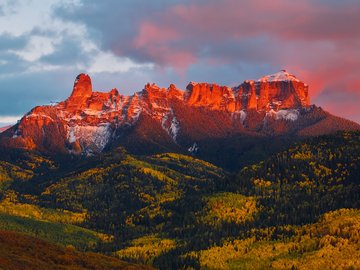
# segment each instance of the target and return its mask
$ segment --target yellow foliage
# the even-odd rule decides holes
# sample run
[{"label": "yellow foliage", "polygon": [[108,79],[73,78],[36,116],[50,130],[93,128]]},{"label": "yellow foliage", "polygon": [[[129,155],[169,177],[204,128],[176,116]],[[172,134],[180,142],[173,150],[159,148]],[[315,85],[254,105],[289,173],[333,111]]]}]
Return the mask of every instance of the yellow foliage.
[{"label": "yellow foliage", "polygon": [[248,197],[240,194],[225,192],[221,193],[206,197],[205,196],[205,200],[207,205],[205,208],[205,213],[201,216],[199,218],[201,222],[215,226],[219,225],[222,223],[230,223],[241,224],[248,221],[253,221],[255,215],[258,211],[256,204],[256,199],[253,197]]},{"label": "yellow foliage", "polygon": [[255,179],[252,181],[254,186],[263,188],[266,187],[270,187],[272,183],[269,181],[262,179]]},{"label": "yellow foliage", "polygon": [[74,224],[78,224],[82,223],[86,220],[86,216],[87,216],[86,212],[81,213],[77,213],[66,210],[60,210],[42,208],[38,206],[31,204],[19,203],[17,202],[15,203],[11,201],[11,198],[6,198],[0,202],[0,213],[3,213],[16,216],[31,218],[53,222],[65,223]]},{"label": "yellow foliage", "polygon": [[270,241],[260,240],[256,241],[253,237],[242,240],[225,241],[221,246],[217,246],[196,252],[189,253],[186,255],[198,258],[202,269],[289,269],[293,268],[302,270],[311,269],[360,269],[360,230],[360,209],[341,209],[323,215],[317,223],[298,227],[292,226],[296,233],[293,237],[283,241]]},{"label": "yellow foliage", "polygon": [[0,183],[3,182],[16,179],[19,180],[27,180],[31,179],[34,175],[33,171],[23,169],[19,167],[5,161],[0,161]]},{"label": "yellow foliage", "polygon": [[195,162],[207,167],[218,170],[216,169],[219,169],[214,165],[210,163],[203,160],[194,158],[189,156],[175,153],[166,153],[162,154],[159,154],[154,156],[154,157],[165,160],[170,160],[170,159],[179,161],[182,160],[189,162]]},{"label": "yellow foliage", "polygon": [[122,259],[130,260],[148,264],[151,264],[154,259],[160,255],[176,247],[176,242],[171,239],[166,239],[160,238],[155,235],[149,235],[136,239],[131,242],[131,246],[128,247],[115,252],[115,255]]},{"label": "yellow foliage", "polygon": [[202,268],[211,269],[228,269],[228,262],[231,260],[239,257],[246,253],[249,246],[254,243],[255,239],[251,238],[250,239],[240,240],[236,240],[232,242],[226,242],[220,247],[213,247],[207,250],[200,251],[198,255],[199,255],[199,261]]},{"label": "yellow foliage", "polygon": [[145,174],[148,174],[157,179],[160,181],[168,182],[173,183],[177,183],[174,180],[163,173],[157,170],[155,170],[151,168],[145,167],[146,168],[141,168],[140,171]]},{"label": "yellow foliage", "polygon": [[292,155],[293,160],[294,159],[303,160],[311,160],[313,157],[312,153],[309,151],[305,151],[307,152],[297,152]]}]

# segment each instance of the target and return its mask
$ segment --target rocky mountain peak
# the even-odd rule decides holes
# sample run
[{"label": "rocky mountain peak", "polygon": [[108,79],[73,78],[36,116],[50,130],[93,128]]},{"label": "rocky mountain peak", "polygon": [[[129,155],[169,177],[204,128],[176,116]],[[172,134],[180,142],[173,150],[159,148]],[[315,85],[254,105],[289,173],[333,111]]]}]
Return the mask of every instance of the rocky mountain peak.
[{"label": "rocky mountain peak", "polygon": [[92,94],[92,84],[90,76],[86,74],[82,73],[75,78],[74,85],[72,93],[70,97],[71,98],[84,97],[90,97]]},{"label": "rocky mountain peak", "polygon": [[74,82],[73,90],[70,96],[66,102],[66,107],[70,109],[72,108],[75,109],[80,109],[84,107],[88,98],[92,97],[92,84],[90,76],[86,74],[82,73],[76,77],[76,78]]},{"label": "rocky mountain peak", "polygon": [[[196,142],[211,138],[221,138],[238,134],[254,133],[259,134],[281,134],[298,130],[327,117],[325,113],[317,111],[310,106],[308,86],[287,71],[283,70],[275,74],[265,76],[256,81],[248,80],[236,87],[232,88],[212,83],[202,83],[190,82],[184,92],[172,84],[167,88],[162,88],[154,84],[147,83],[142,90],[130,96],[121,95],[115,88],[108,92],[96,92],[92,90],[91,78],[86,74],[81,74],[76,77],[71,95],[66,101],[50,106],[38,106],[25,115],[16,126],[0,134],[0,145],[4,145],[44,151],[91,154],[100,152],[110,145],[124,144],[134,140],[154,142],[157,148],[164,143],[187,149]],[[132,147],[142,148],[137,141]],[[338,121],[334,124],[328,127],[338,127]],[[147,148],[148,143],[142,146]]]},{"label": "rocky mountain peak", "polygon": [[302,107],[306,107],[310,105],[309,89],[308,85],[304,83],[294,76],[285,70],[282,70],[274,74],[263,76],[258,81],[247,80],[242,84],[235,88],[238,97],[241,97],[237,108],[254,109],[260,111],[268,111],[273,110],[277,111],[281,109],[294,109]]},{"label": "rocky mountain peak", "polygon": [[274,74],[264,76],[259,79],[258,78],[258,82],[270,82],[287,81],[291,81],[300,82],[300,80],[296,78],[296,76],[287,72],[286,70],[280,70],[280,71]]},{"label": "rocky mountain peak", "polygon": [[184,92],[176,87],[176,85],[172,84],[170,84],[167,90],[168,92],[168,96],[171,100],[171,98],[175,98],[183,100],[184,94]]}]

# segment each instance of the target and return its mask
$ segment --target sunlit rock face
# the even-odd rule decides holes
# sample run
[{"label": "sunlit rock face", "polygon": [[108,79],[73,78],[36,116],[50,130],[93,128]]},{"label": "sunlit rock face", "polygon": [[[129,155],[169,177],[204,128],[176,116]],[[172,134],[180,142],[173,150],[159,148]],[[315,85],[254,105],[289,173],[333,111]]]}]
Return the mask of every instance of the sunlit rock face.
[{"label": "sunlit rock face", "polygon": [[90,77],[86,74],[77,75],[70,98],[53,106],[37,106],[24,116],[18,124],[0,134],[0,142],[2,146],[40,150],[41,151],[91,155],[120,144],[124,144],[139,148],[145,148],[152,145],[154,149],[163,149],[165,145],[171,149],[188,149],[197,142],[214,138],[223,138],[240,134],[255,136],[269,136],[289,134],[311,134],[316,124],[327,121],[320,133],[344,129],[359,129],[358,125],[349,121],[345,122],[337,120],[320,108],[310,104],[308,86],[286,71],[282,70],[276,74],[264,76],[258,80],[248,80],[233,88],[212,83],[189,83],[184,91],[172,84],[167,88],[162,88],[154,84],[147,83],[142,90],[130,96],[121,95],[117,89],[106,92],[93,91]]},{"label": "sunlit rock face", "polygon": [[276,110],[285,109],[289,109],[310,106],[310,100],[308,92],[308,86],[299,80],[293,75],[290,74],[284,70],[283,70],[275,74],[265,76],[256,81],[246,81],[235,89],[237,93],[237,109],[243,108],[244,109],[255,109],[259,111],[268,111],[272,109]]},{"label": "sunlit rock face", "polygon": [[187,98],[186,103],[191,106],[206,107],[212,110],[223,110],[229,112],[235,112],[235,98],[233,90],[229,87],[225,86],[220,86],[216,84],[202,83],[197,83],[191,82],[187,87]]},{"label": "sunlit rock face", "polygon": [[76,78],[74,84],[73,90],[71,96],[67,99],[66,104],[66,108],[71,109],[81,109],[85,107],[86,107],[87,101],[92,95],[92,85],[90,76],[86,74],[79,74]]}]

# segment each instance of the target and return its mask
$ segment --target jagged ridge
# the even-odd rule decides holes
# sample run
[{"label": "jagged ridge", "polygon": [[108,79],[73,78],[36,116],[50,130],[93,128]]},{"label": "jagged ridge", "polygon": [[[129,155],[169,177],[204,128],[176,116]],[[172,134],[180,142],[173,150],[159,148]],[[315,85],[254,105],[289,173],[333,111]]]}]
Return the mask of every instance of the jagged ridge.
[{"label": "jagged ridge", "polygon": [[[155,151],[165,149],[193,149],[193,143],[214,138],[224,138],[244,134],[251,136],[268,136],[288,134],[297,134],[306,127],[307,131],[317,127],[313,126],[332,117],[321,109],[310,105],[308,86],[284,70],[283,70],[275,74],[263,77],[256,81],[248,80],[236,87],[232,88],[215,84],[190,82],[185,91],[178,89],[173,83],[167,88],[161,88],[154,84],[146,84],[143,90],[131,96],[121,95],[116,88],[106,93],[93,91],[90,77],[84,73],[76,77],[71,96],[66,100],[55,105],[35,107],[21,119],[20,123],[3,133],[0,141],[2,145],[51,152],[94,154],[102,151],[107,147],[122,144],[135,148],[150,147]],[[316,135],[344,129],[358,129],[359,125],[346,120],[340,121],[334,120],[329,127],[323,127]]]}]

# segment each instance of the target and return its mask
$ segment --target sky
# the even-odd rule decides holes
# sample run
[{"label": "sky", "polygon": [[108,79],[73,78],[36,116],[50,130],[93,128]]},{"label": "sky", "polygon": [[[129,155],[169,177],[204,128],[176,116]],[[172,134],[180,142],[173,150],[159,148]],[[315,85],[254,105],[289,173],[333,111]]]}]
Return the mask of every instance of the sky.
[{"label": "sky", "polygon": [[149,1],[132,0],[0,0],[0,126],[12,123],[35,106],[63,100],[70,95],[75,77],[83,71],[91,76],[94,90],[105,91],[117,88],[121,94],[129,95],[142,89],[147,82],[154,82],[164,88],[173,82],[178,88],[185,89],[189,81],[208,82],[231,86],[236,86],[248,79],[255,79],[285,69],[309,85],[311,101],[329,112],[360,123],[360,1],[356,0],[274,0],[270,1],[256,0],[155,0]]}]

